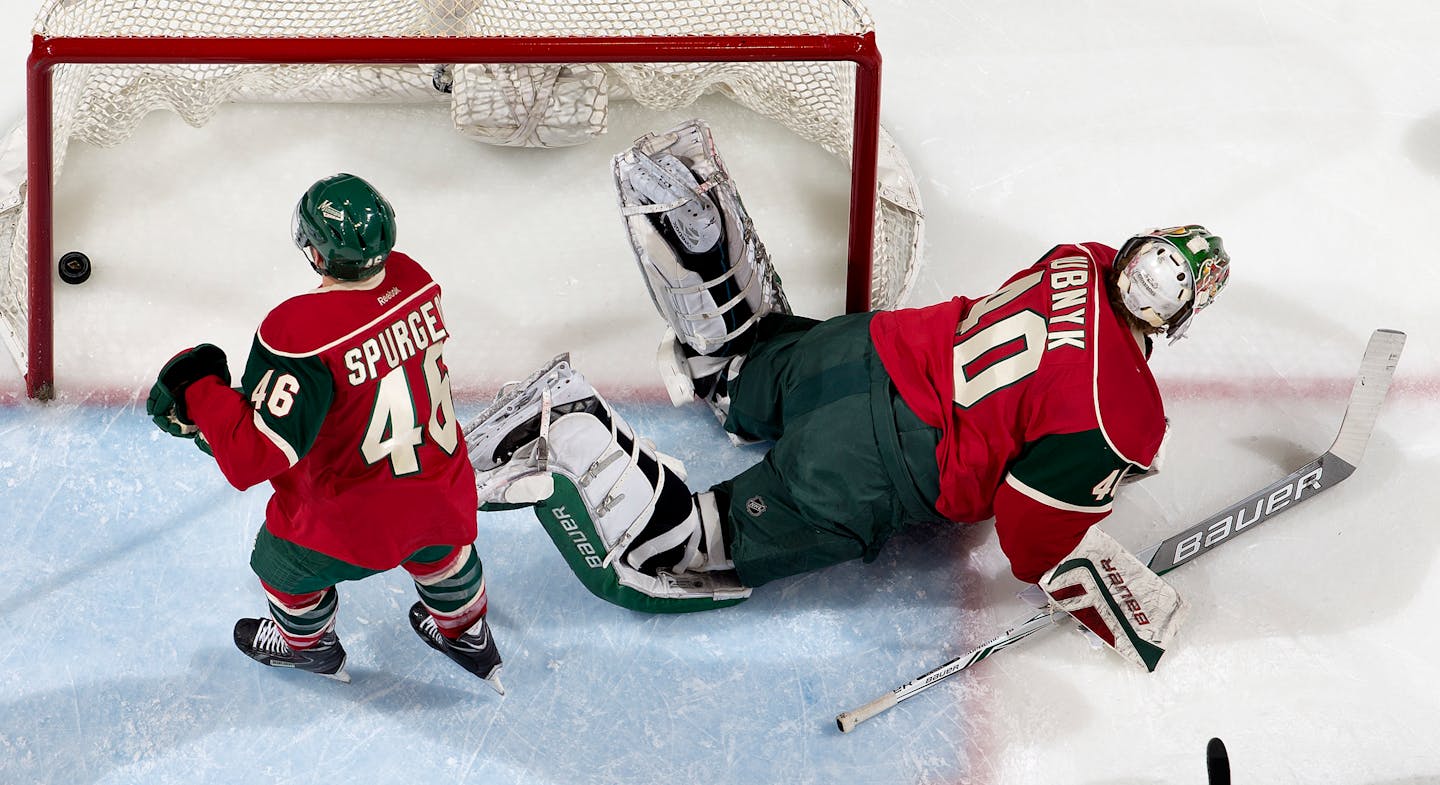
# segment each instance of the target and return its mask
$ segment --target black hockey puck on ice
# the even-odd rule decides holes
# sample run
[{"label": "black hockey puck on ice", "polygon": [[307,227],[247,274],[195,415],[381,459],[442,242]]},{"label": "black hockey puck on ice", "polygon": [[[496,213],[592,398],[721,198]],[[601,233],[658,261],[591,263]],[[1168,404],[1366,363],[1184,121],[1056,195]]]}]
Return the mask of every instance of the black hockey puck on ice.
[{"label": "black hockey puck on ice", "polygon": [[1230,785],[1231,781],[1228,754],[1224,744],[1219,738],[1212,738],[1207,745],[1207,750],[1206,754],[1209,785]]},{"label": "black hockey puck on ice", "polygon": [[77,285],[86,281],[90,276],[92,269],[91,261],[86,254],[78,251],[71,251],[61,257],[58,264],[58,271],[60,279],[68,284]]}]

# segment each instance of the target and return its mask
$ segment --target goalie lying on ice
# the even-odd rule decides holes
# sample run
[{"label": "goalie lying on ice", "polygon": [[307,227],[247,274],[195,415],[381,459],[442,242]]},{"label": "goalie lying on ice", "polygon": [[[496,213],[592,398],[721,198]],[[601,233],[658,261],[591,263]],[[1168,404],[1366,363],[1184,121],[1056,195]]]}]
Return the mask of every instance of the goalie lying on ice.
[{"label": "goalie lying on ice", "polygon": [[1179,622],[1183,605],[1173,590],[1094,525],[1108,516],[1121,481],[1154,472],[1167,426],[1148,360],[1155,334],[1177,339],[1225,285],[1230,260],[1220,239],[1196,225],[1143,232],[1116,249],[1097,243],[1058,245],[985,297],[959,297],[924,308],[846,315],[822,321],[791,315],[778,279],[703,124],[696,122],[646,137],[616,158],[614,172],[626,228],[652,299],[669,326],[660,351],[662,375],[676,402],[698,398],[710,406],[733,439],[774,442],[763,461],[702,493],[689,493],[679,466],[637,436],[563,358],[506,392],[466,433],[484,500],[538,504],[541,520],[584,583],[599,596],[626,607],[653,611],[692,610],[736,602],[767,581],[859,558],[870,562],[894,533],[915,521],[977,522],[992,518],[1015,577],[1043,588],[1048,602],[1073,616],[1130,661],[1153,670]]}]

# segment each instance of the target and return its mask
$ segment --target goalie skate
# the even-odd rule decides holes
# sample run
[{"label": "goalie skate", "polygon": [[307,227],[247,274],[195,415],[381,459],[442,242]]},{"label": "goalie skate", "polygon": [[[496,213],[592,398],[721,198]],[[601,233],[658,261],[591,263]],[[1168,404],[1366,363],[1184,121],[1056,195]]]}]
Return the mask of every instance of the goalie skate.
[{"label": "goalie skate", "polygon": [[464,427],[467,450],[475,470],[480,503],[527,504],[547,499],[553,492],[554,486],[549,467],[548,431],[551,418],[574,408],[574,404],[595,395],[595,391],[571,365],[568,353],[560,355],[523,381],[505,384],[489,407]]}]

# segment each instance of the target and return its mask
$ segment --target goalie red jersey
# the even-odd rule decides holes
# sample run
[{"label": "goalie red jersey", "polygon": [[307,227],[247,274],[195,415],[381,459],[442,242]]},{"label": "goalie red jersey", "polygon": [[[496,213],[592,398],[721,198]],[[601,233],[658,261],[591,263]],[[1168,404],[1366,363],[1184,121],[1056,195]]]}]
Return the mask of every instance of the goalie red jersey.
[{"label": "goalie red jersey", "polygon": [[440,288],[416,262],[392,251],[382,273],[364,281],[336,284],[291,298],[273,310],[257,331],[238,393],[209,375],[186,391],[187,406],[228,481],[241,490],[269,479],[275,491],[267,508],[266,527],[278,537],[362,567],[389,570],[427,545],[469,545],[476,536],[474,476],[455,415],[442,351],[448,334],[440,308]]},{"label": "goalie red jersey", "polygon": [[937,453],[941,487],[935,508],[948,519],[973,523],[994,516],[999,540],[1017,578],[1032,583],[1074,548],[1088,529],[1110,512],[1116,487],[1128,472],[1152,467],[1167,428],[1161,399],[1140,344],[1110,306],[1105,281],[1117,251],[1101,244],[1060,245],[985,299],[958,298],[931,307],[876,314],[870,329],[878,354],[906,404],[942,434]]}]

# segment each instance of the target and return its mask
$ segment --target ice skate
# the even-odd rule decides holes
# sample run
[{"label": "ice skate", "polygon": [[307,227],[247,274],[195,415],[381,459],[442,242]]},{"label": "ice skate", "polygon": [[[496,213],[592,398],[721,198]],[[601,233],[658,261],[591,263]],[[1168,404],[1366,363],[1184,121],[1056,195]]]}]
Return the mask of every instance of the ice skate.
[{"label": "ice skate", "polygon": [[429,612],[422,603],[416,602],[409,611],[409,618],[413,629],[429,646],[441,652],[469,672],[484,680],[501,695],[506,694],[499,677],[499,672],[503,664],[487,623],[483,617],[458,639],[452,640],[442,635]]},{"label": "ice skate", "polygon": [[304,670],[346,683],[350,682],[350,677],[345,669],[347,658],[344,650],[333,630],[325,633],[315,646],[302,650],[292,650],[281,635],[277,624],[271,619],[242,618],[236,622],[233,635],[236,646],[249,657],[268,666]]}]

